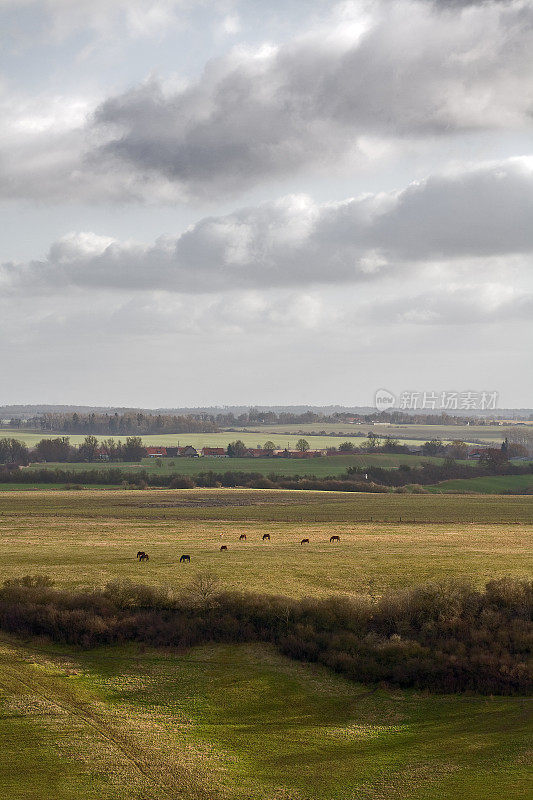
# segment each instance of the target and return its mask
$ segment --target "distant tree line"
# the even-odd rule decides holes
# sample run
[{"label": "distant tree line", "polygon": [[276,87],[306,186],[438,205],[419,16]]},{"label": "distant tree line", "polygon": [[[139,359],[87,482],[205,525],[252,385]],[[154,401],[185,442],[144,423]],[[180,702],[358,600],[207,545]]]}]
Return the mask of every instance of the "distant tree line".
[{"label": "distant tree line", "polygon": [[140,437],[127,437],[125,442],[117,441],[111,438],[99,442],[95,436],[89,434],[79,446],[71,446],[69,437],[65,436],[56,437],[39,441],[35,447],[31,449],[24,443],[14,439],[6,438],[0,439],[0,465],[25,466],[31,462],[94,462],[98,460],[99,453],[104,451],[108,460],[113,461],[139,461],[147,452]]},{"label": "distant tree line", "polygon": [[18,421],[17,427],[47,431],[77,434],[108,435],[141,435],[173,433],[208,433],[220,430],[214,421],[192,416],[161,415],[150,415],[140,411],[110,414],[96,413],[51,413],[41,414],[28,419],[22,423]]},{"label": "distant tree line", "polygon": [[466,581],[432,584],[389,593],[378,599],[370,592],[368,596],[297,600],[284,597],[223,590],[212,576],[200,575],[178,596],[162,589],[117,581],[98,591],[62,591],[54,589],[52,580],[42,576],[29,576],[5,581],[0,591],[0,628],[14,635],[46,637],[62,644],[90,647],[136,642],[151,646],[190,647],[206,643],[266,642],[275,646],[282,654],[303,662],[319,663],[353,681],[427,690],[444,693],[472,691],[484,694],[527,694],[533,690],[531,647],[533,631],[533,582],[505,578],[489,581],[482,591]]},{"label": "distant tree line", "polygon": [[495,420],[484,416],[477,417],[467,416],[453,416],[444,412],[430,414],[421,412],[417,413],[407,413],[401,410],[377,411],[365,414],[348,412],[336,413],[330,415],[309,411],[302,413],[264,411],[252,407],[248,412],[236,415],[230,411],[214,415],[204,414],[203,418],[213,421],[222,428],[227,428],[260,425],[305,425],[321,423],[332,424],[351,424],[355,422],[363,424],[383,423],[407,425],[453,425],[457,426],[494,424]]},{"label": "distant tree line", "polygon": [[[71,486],[88,484],[111,485],[122,485],[140,488],[153,487],[163,487],[175,489],[185,489],[197,487],[237,487],[257,489],[270,489],[340,491],[382,493],[392,491],[424,491],[423,487],[451,479],[482,477],[493,475],[516,475],[533,473],[533,463],[516,464],[496,462],[478,462],[473,466],[460,464],[448,458],[443,464],[425,463],[418,467],[403,465],[396,469],[387,469],[379,467],[350,467],[343,476],[312,476],[267,474],[234,470],[228,470],[222,473],[211,471],[201,471],[193,476],[178,473],[160,474],[141,469],[132,472],[116,467],[88,468],[84,471],[53,468],[22,470],[0,470],[0,482],[65,484]],[[524,489],[522,494],[530,494],[532,490]],[[521,493],[514,489],[512,493]]]}]

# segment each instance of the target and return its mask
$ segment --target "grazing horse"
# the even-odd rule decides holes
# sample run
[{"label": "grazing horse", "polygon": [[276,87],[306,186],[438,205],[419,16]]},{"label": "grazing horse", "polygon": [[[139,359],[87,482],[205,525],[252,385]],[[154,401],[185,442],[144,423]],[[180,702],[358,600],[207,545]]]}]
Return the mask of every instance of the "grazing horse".
[{"label": "grazing horse", "polygon": [[220,548],[221,551],[227,551],[228,549],[226,545],[222,545]]},{"label": "grazing horse", "polygon": [[311,541],[307,538],[305,538],[301,540],[301,545],[305,544],[303,543],[308,543]]},{"label": "grazing horse", "polygon": [[144,552],[139,556],[139,560],[140,562],[149,560],[149,556]]},{"label": "grazing horse", "polygon": [[340,542],[340,536],[336,535],[332,535],[330,538],[330,543],[335,542]]},{"label": "grazing horse", "polygon": [[145,551],[138,551],[137,554],[136,558],[139,559],[140,559],[141,556],[145,555]]},{"label": "grazing horse", "polygon": [[180,558],[180,563],[185,562],[190,562],[191,558],[190,555],[182,555]]},{"label": "grazing horse", "polygon": [[264,535],[263,533],[262,539],[263,541],[267,540],[270,541],[270,534],[266,533]]},{"label": "grazing horse", "polygon": [[246,533],[245,535],[244,533],[239,536],[239,541],[243,541],[242,540],[246,541],[247,537],[246,538]]}]

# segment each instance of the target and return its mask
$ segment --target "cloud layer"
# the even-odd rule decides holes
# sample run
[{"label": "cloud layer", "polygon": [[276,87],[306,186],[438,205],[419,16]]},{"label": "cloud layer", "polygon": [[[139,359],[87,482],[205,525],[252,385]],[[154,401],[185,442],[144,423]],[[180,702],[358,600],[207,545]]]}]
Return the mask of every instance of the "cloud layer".
[{"label": "cloud layer", "polygon": [[387,276],[403,276],[422,266],[468,259],[477,260],[475,270],[484,271],[483,259],[521,255],[530,259],[533,252],[533,159],[522,158],[434,176],[394,193],[367,195],[337,203],[319,205],[302,196],[290,196],[274,203],[243,209],[226,216],[204,218],[179,236],[162,238],[151,245],[122,242],[90,233],[71,234],[54,243],[44,261],[3,265],[0,275],[4,291],[34,293],[63,290],[69,287],[159,290],[183,293],[210,293],[231,290],[365,283]]},{"label": "cloud layer", "polygon": [[[106,98],[83,123],[59,130],[52,128],[6,142],[6,157],[0,164],[4,197],[58,197],[62,192],[74,197],[159,200],[213,199],[311,168],[323,170],[334,163],[361,153],[362,140],[447,137],[471,131],[529,129],[533,110],[533,3],[529,0],[472,4],[445,4],[414,0],[377,1],[372,3],[346,3],[335,8],[329,19],[284,44],[234,48],[233,52],[209,62],[201,77],[176,91],[154,77],[128,91]],[[151,5],[173,10],[175,2]]]}]

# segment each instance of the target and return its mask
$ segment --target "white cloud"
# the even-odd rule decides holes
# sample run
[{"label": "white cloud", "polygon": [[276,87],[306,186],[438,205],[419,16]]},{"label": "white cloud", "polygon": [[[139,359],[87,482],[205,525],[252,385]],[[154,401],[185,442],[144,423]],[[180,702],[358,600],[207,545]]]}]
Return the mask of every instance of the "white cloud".
[{"label": "white cloud", "polygon": [[23,264],[5,263],[0,273],[5,291],[34,293],[64,290],[69,287],[156,290],[193,294],[280,287],[366,283],[391,276],[405,276],[415,269],[446,271],[446,264],[464,261],[482,278],[491,259],[521,255],[524,269],[530,269],[533,247],[533,160],[523,157],[428,178],[396,193],[368,195],[338,203],[316,205],[307,197],[291,196],[274,203],[241,209],[225,216],[204,218],[180,235],[160,238],[150,245],[117,241],[90,233],[70,234],[52,245],[45,260]]}]

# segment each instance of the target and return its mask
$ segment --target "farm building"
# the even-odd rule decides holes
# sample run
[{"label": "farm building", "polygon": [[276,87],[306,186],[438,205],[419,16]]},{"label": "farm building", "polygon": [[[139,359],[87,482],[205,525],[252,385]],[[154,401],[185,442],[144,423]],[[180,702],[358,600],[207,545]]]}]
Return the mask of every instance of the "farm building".
[{"label": "farm building", "polygon": [[186,457],[199,457],[198,451],[193,446],[189,445],[184,447],[179,447],[179,455]]},{"label": "farm building", "polygon": [[167,448],[158,446],[150,446],[146,448],[148,457],[163,457],[167,456]]},{"label": "farm building", "polygon": [[201,449],[202,456],[217,457],[225,457],[226,453],[225,449],[221,447],[205,447]]}]

